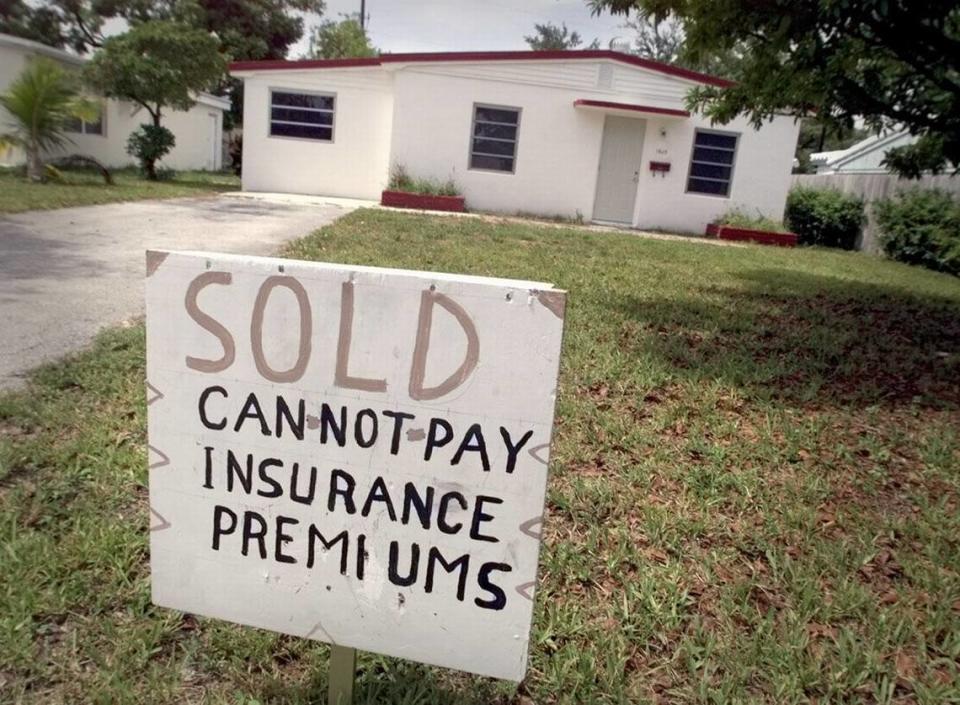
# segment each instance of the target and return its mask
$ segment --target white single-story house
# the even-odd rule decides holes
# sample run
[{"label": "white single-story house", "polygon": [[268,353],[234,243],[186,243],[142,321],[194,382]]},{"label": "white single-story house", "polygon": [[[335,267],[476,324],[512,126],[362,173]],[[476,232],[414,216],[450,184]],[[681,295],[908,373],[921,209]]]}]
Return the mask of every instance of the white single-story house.
[{"label": "white single-story house", "polygon": [[891,172],[882,163],[887,152],[893,148],[913,144],[919,138],[905,130],[900,130],[867,137],[846,149],[812,153],[809,161],[815,168],[817,174],[852,173],[861,174],[886,174]]},{"label": "white single-story house", "polygon": [[[193,107],[187,111],[165,110],[162,116],[162,124],[175,133],[176,145],[161,163],[162,167],[177,169],[219,170],[222,166],[222,126],[224,112],[230,108],[229,100],[206,94],[199,94]],[[136,104],[110,99],[104,100],[100,119],[94,123],[75,121],[68,130],[70,142],[51,156],[78,154],[92,157],[111,168],[135,164],[135,159],[125,152],[128,136],[142,124],[152,122],[149,113]],[[56,60],[66,68],[79,69],[85,60],[80,56],[36,42],[0,33],[0,92],[4,92],[33,57],[44,56]],[[0,148],[0,166],[13,166],[26,161],[21,149]],[[9,129],[10,116],[0,106],[0,133]]]},{"label": "white single-story house", "polygon": [[413,177],[455,181],[472,210],[557,215],[650,228],[700,232],[714,218],[733,207],[779,219],[783,213],[798,130],[795,120],[779,116],[755,131],[744,118],[718,127],[685,108],[684,97],[697,84],[730,85],[722,79],[611,50],[390,54],[368,59],[236,62],[230,72],[244,81],[243,189],[378,199],[393,165],[402,165]]}]

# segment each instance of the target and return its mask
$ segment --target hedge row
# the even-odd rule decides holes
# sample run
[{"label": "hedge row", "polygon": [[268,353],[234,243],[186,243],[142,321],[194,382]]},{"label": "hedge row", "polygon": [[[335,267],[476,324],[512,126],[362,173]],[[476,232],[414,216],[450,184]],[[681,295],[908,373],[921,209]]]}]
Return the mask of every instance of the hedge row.
[{"label": "hedge row", "polygon": [[[893,259],[960,276],[960,200],[941,190],[913,188],[902,191],[887,199],[873,204],[873,213],[880,231],[879,240],[886,254]],[[798,235],[799,244],[854,249],[866,219],[863,199],[832,189],[796,187],[787,196],[786,223]]]}]

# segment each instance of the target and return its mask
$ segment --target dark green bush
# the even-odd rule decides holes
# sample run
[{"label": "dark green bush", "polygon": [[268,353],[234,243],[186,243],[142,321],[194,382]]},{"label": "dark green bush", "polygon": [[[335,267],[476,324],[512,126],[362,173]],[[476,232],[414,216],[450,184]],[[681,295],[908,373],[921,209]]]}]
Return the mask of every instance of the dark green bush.
[{"label": "dark green bush", "polygon": [[874,203],[874,212],[880,231],[880,241],[887,255],[897,260],[960,276],[960,201],[944,191],[936,189],[923,190],[916,188],[896,194],[892,198]]},{"label": "dark green bush", "polygon": [[160,180],[160,175],[155,164],[175,146],[175,135],[166,127],[149,124],[141,124],[137,130],[130,134],[127,143],[127,153],[137,158],[141,169],[149,180]]},{"label": "dark green bush", "polygon": [[786,221],[792,232],[797,233],[799,244],[835,247],[849,250],[854,249],[865,220],[865,213],[863,200],[857,197],[845,194],[833,189],[817,189],[805,187],[798,187],[791,190],[787,200],[786,213]]}]

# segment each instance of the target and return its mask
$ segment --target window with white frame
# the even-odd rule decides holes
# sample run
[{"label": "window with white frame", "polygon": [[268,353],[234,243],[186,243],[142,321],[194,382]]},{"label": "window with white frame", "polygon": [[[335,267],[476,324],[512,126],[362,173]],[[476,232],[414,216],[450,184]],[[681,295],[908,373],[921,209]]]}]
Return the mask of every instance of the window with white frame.
[{"label": "window with white frame", "polygon": [[276,90],[272,90],[270,108],[270,135],[333,142],[335,106],[335,94],[304,93]]},{"label": "window with white frame", "polygon": [[78,118],[68,118],[64,124],[64,130],[68,132],[91,135],[98,135],[102,136],[104,133],[104,127],[102,111],[100,115],[95,121],[88,121]]},{"label": "window with white frame", "polygon": [[738,135],[734,134],[705,130],[696,130],[687,187],[688,192],[729,197],[738,139]]},{"label": "window with white frame", "polygon": [[508,172],[515,172],[516,153],[521,109],[511,107],[484,105],[476,104],[474,108],[474,116],[472,128],[469,167],[475,169]]}]

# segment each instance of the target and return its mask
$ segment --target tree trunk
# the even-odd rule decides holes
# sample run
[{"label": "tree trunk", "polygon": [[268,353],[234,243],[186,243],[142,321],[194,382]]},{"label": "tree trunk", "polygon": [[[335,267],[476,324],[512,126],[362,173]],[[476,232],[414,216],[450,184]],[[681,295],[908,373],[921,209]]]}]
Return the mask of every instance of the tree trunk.
[{"label": "tree trunk", "polygon": [[[148,180],[153,181],[159,180],[158,179],[156,168],[156,160],[152,158],[146,161],[145,166],[146,175]],[[161,115],[159,104],[155,110],[151,110],[149,111],[151,115],[154,127],[160,128],[161,124]]]},{"label": "tree trunk", "polygon": [[39,147],[32,145],[27,147],[26,151],[27,161],[27,176],[29,180],[37,182],[42,181],[44,176],[44,166]]}]

